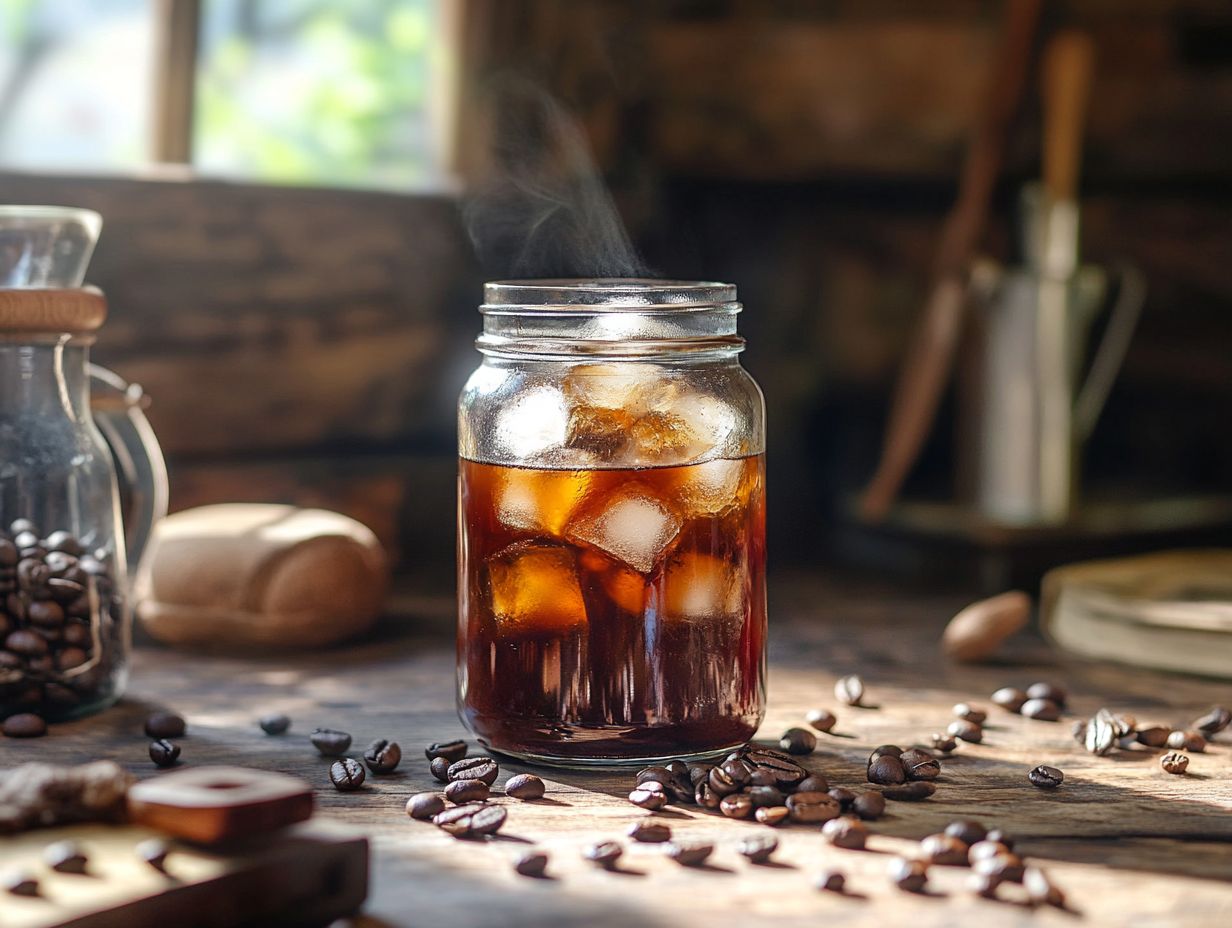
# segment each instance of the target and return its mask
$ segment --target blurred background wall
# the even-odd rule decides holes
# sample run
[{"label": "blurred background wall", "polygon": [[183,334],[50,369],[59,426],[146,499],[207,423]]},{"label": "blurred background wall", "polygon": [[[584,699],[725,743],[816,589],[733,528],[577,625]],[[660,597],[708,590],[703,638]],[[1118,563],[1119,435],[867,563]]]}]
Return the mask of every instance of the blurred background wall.
[{"label": "blurred background wall", "polygon": [[[0,202],[90,205],[107,220],[90,278],[109,294],[113,314],[94,354],[154,397],[149,415],[170,458],[173,509],[226,500],[281,500],[338,509],[371,524],[410,570],[447,576],[453,562],[454,397],[472,366],[482,280],[501,269],[481,266],[460,218],[456,199],[483,161],[486,90],[514,77],[531,79],[575,114],[642,256],[658,275],[735,281],[745,304],[746,363],[765,390],[769,407],[772,553],[777,564],[815,564],[843,554],[849,502],[872,471],[894,375],[925,295],[939,228],[952,199],[966,135],[990,59],[1002,4],[985,0],[667,0],[657,3],[565,0],[161,3],[7,3],[0,59]],[[1151,286],[1141,326],[1084,459],[1089,495],[1116,498],[1173,493],[1232,493],[1232,7],[1212,0],[1073,0],[1045,4],[1045,28],[1075,24],[1093,35],[1098,54],[1083,166],[1083,246],[1090,261],[1133,260]],[[1012,136],[984,251],[1008,257],[1012,209],[1021,184],[1039,175],[1037,76]],[[907,488],[917,498],[952,494],[956,437],[951,399]],[[184,7],[193,12],[192,55],[156,53],[185,40]]]}]

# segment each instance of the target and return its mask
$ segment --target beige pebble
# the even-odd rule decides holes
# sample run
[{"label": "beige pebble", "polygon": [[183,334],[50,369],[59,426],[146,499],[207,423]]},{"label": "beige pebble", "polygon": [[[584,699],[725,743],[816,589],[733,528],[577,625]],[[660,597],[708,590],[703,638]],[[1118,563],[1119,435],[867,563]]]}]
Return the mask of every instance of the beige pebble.
[{"label": "beige pebble", "polygon": [[1010,591],[968,605],[950,620],[942,636],[942,649],[948,657],[961,662],[978,662],[990,656],[1004,640],[1027,624],[1032,605],[1031,598],[1022,591]]}]

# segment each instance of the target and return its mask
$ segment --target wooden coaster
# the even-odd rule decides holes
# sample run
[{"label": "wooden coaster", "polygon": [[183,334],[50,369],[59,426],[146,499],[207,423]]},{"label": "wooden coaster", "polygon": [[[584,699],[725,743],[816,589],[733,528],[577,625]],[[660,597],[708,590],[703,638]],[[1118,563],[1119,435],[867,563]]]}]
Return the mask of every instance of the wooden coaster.
[{"label": "wooden coaster", "polygon": [[282,774],[230,766],[206,766],[167,773],[134,785],[128,792],[128,810],[131,821],[192,841],[208,844],[269,832],[309,819],[313,809],[312,787],[300,779]]}]

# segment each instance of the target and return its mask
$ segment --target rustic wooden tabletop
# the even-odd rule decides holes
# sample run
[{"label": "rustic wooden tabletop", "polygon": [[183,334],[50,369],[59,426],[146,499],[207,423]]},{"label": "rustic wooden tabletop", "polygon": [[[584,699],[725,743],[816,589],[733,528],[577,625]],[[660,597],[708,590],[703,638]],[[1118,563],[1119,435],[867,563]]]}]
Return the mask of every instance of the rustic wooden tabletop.
[{"label": "rustic wooden tabletop", "polygon": [[[46,739],[0,742],[0,768],[33,759],[67,763],[111,757],[142,777],[154,775],[141,723],[151,708],[170,708],[188,717],[182,762],[242,764],[300,774],[316,786],[320,815],[366,834],[373,843],[373,882],[362,925],[692,925],[733,923],[948,926],[952,925],[1232,925],[1232,733],[1220,734],[1183,777],[1166,775],[1146,748],[1093,757],[1071,739],[1071,721],[1108,705],[1145,721],[1180,725],[1232,696],[1226,684],[1063,660],[1030,634],[1012,640],[998,664],[964,668],[943,661],[936,645],[941,626],[963,601],[952,596],[911,594],[831,579],[780,576],[771,588],[770,700],[761,738],[773,740],[812,707],[832,707],[840,721],[806,762],[836,785],[861,786],[866,755],[878,743],[915,743],[949,723],[952,703],[966,700],[991,710],[983,745],[964,745],[945,763],[935,796],[920,803],[891,803],[864,851],[839,850],[823,843],[818,825],[779,828],[781,847],[772,866],[751,866],[734,849],[741,838],[767,829],[678,805],[656,815],[681,837],[715,842],[712,866],[688,870],[664,858],[657,845],[627,846],[622,870],[605,872],[581,860],[581,849],[598,839],[617,838],[644,813],[625,800],[633,773],[536,770],[548,783],[547,798],[534,804],[499,798],[510,810],[505,831],[489,842],[458,841],[402,812],[409,794],[438,786],[429,775],[423,744],[465,736],[454,711],[451,597],[403,597],[393,618],[364,642],[327,653],[253,658],[205,657],[144,646],[137,651],[129,697],[109,713],[56,728]],[[1014,835],[1021,853],[1044,868],[1069,898],[1068,909],[1032,909],[1015,898],[990,902],[967,891],[965,869],[933,867],[927,895],[895,889],[884,874],[891,858],[959,816],[974,818]],[[306,735],[318,725],[350,731],[357,751],[377,736],[398,740],[405,750],[401,768],[353,793],[336,793]],[[1057,682],[1071,690],[1070,713],[1056,724],[1029,720],[997,710],[987,698],[997,687]],[[868,708],[837,707],[831,690],[838,675],[859,671],[869,687]],[[510,863],[532,845],[551,853],[550,880],[516,876]],[[1026,771],[1043,762],[1064,769],[1065,783],[1047,792],[1029,785]],[[826,866],[847,872],[849,892],[839,895],[813,890],[812,876]],[[256,716],[275,710],[291,715],[294,727],[285,736],[269,737],[256,726]],[[502,762],[504,775],[533,768]]]}]

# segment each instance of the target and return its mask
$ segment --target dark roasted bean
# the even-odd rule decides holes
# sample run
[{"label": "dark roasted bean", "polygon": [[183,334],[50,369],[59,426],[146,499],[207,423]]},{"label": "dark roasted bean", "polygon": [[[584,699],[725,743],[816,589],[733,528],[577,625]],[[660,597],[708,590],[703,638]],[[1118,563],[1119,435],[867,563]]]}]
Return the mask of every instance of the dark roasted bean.
[{"label": "dark roasted bean", "polygon": [[642,843],[661,843],[669,841],[672,833],[670,827],[663,823],[647,820],[640,820],[631,825],[626,834],[635,841]]},{"label": "dark roasted bean", "polygon": [[785,804],[788,809],[791,821],[798,823],[820,823],[836,817],[840,814],[839,804],[825,792],[797,792],[787,798]]},{"label": "dark roasted bean", "polygon": [[696,763],[688,765],[688,776],[696,791],[697,785],[708,778],[712,765],[701,763]]},{"label": "dark roasted bean", "polygon": [[505,795],[522,800],[535,800],[543,798],[545,794],[545,785],[541,778],[532,774],[519,774],[509,778],[505,785]]},{"label": "dark roasted bean", "polygon": [[1207,713],[1190,723],[1190,728],[1197,730],[1208,738],[1226,729],[1232,722],[1232,711],[1222,706],[1214,706]]},{"label": "dark roasted bean", "polygon": [[649,781],[657,782],[666,787],[670,784],[673,777],[672,773],[665,766],[651,766],[641,769],[636,775],[635,782],[638,786]]},{"label": "dark roasted bean", "polygon": [[54,871],[61,873],[81,875],[87,872],[88,858],[79,844],[71,840],[61,840],[53,843],[45,848],[43,858],[47,866]]},{"label": "dark roasted bean", "polygon": [[458,740],[441,743],[430,743],[425,749],[425,754],[428,760],[433,760],[439,757],[444,758],[452,763],[462,759],[467,756],[468,746],[464,740]]},{"label": "dark roasted bean", "polygon": [[983,725],[987,718],[987,713],[983,710],[975,707],[967,703],[959,703],[954,705],[953,710],[953,716],[979,725]]},{"label": "dark roasted bean", "polygon": [[153,740],[176,738],[184,736],[186,729],[185,720],[177,714],[169,712],[156,712],[147,717],[144,724],[145,735]]},{"label": "dark roasted bean", "polygon": [[1000,882],[1021,883],[1023,878],[1025,869],[1021,858],[1011,852],[1007,852],[989,857],[984,857],[972,862],[972,868],[976,873],[983,874],[996,878]]},{"label": "dark roasted bean", "polygon": [[363,765],[351,758],[343,758],[333,762],[329,769],[329,779],[337,790],[343,792],[358,790],[364,783],[366,776]]},{"label": "dark roasted bean", "polygon": [[896,745],[888,744],[877,746],[870,754],[867,763],[871,764],[881,757],[885,756],[900,757],[903,752],[902,748]]},{"label": "dark roasted bean", "polygon": [[402,758],[401,749],[397,742],[390,741],[386,739],[377,739],[370,743],[363,755],[364,762],[372,772],[378,774],[391,772],[397,768]]},{"label": "dark roasted bean", "polygon": [[759,787],[768,786],[777,788],[779,781],[778,776],[771,770],[764,768],[757,767],[750,773],[750,787]]},{"label": "dark roasted bean", "polygon": [[745,762],[751,765],[754,770],[762,770],[771,773],[780,787],[794,786],[807,777],[809,772],[790,756],[782,752],[759,748],[748,753],[745,758]]},{"label": "dark roasted bean", "polygon": [[753,801],[747,793],[736,793],[723,797],[720,803],[720,811],[724,816],[735,819],[748,819],[752,817],[755,807]]},{"label": "dark roasted bean", "polygon": [[664,765],[667,770],[675,777],[687,780],[689,777],[688,764],[681,760],[671,760]]},{"label": "dark roasted bean", "polygon": [[446,809],[446,803],[444,798],[440,793],[430,792],[422,792],[411,796],[406,803],[406,811],[408,816],[414,819],[421,820],[430,819]]},{"label": "dark roasted bean", "polygon": [[928,781],[913,781],[902,785],[885,787],[881,792],[886,799],[901,801],[918,801],[932,796],[936,790],[936,785]]},{"label": "dark roasted bean", "polygon": [[446,786],[444,792],[446,799],[457,805],[461,805],[473,802],[481,802],[487,800],[490,794],[490,787],[482,781],[477,779],[459,779],[449,782]]},{"label": "dark roasted bean", "polygon": [[1025,717],[1042,721],[1056,721],[1060,718],[1061,710],[1059,705],[1052,700],[1039,698],[1030,698],[1022,706],[1019,713]]},{"label": "dark roasted bean", "polygon": [[736,783],[732,777],[723,766],[711,768],[708,778],[709,789],[716,795],[722,797],[735,792],[739,789],[741,784]]},{"label": "dark roasted bean", "polygon": [[12,738],[26,738],[39,737],[45,735],[47,731],[47,724],[41,716],[33,713],[17,713],[6,718],[0,728],[5,736]]},{"label": "dark roasted bean", "polygon": [[1028,771],[1028,778],[1032,785],[1046,789],[1053,789],[1061,785],[1064,779],[1064,774],[1060,769],[1046,765],[1040,765]]},{"label": "dark roasted bean", "polygon": [[1160,757],[1160,765],[1163,770],[1170,774],[1183,775],[1187,770],[1189,762],[1189,758],[1184,754],[1176,752],[1169,752]]},{"label": "dark roasted bean", "polygon": [[902,784],[906,779],[906,774],[903,765],[897,756],[884,755],[876,758],[867,768],[867,778],[869,782],[883,785],[892,784]]},{"label": "dark roasted bean", "polygon": [[967,885],[970,890],[980,896],[989,899],[995,899],[997,890],[1000,884],[1000,878],[986,873],[973,873],[969,877]]},{"label": "dark roasted bean", "polygon": [[810,774],[799,782],[795,787],[797,791],[822,792],[827,792],[830,788],[828,780],[824,775],[818,774]]},{"label": "dark roasted bean", "polygon": [[813,880],[813,884],[816,889],[823,891],[838,893],[844,892],[845,884],[845,876],[841,871],[834,869],[826,869],[817,874]]},{"label": "dark roasted bean", "polygon": [[1004,687],[994,692],[990,698],[993,703],[1008,711],[1017,713],[1028,698],[1026,693],[1019,689],[1012,687]]},{"label": "dark roasted bean", "polygon": [[1053,884],[1043,870],[1035,867],[1028,867],[1024,870],[1022,881],[1024,888],[1031,903],[1038,906],[1045,905],[1060,908],[1065,908],[1066,904],[1064,893]]},{"label": "dark roasted bean", "polygon": [[652,781],[647,781],[633,790],[628,795],[629,801],[638,807],[653,811],[660,810],[668,804],[668,798],[666,792],[662,785]]},{"label": "dark roasted bean", "polygon": [[1000,828],[995,828],[989,830],[984,840],[990,842],[1003,844],[1007,850],[1013,850],[1015,843],[1013,839]]},{"label": "dark roasted bean", "polygon": [[780,806],[784,804],[785,798],[783,791],[774,786],[755,786],[748,789],[746,793],[754,808]]},{"label": "dark roasted bean", "polygon": [[860,706],[865,694],[865,686],[860,676],[853,674],[841,678],[836,682],[834,691],[837,699],[844,704],[850,706]]},{"label": "dark roasted bean", "polygon": [[767,863],[777,849],[779,844],[778,839],[770,835],[758,835],[742,839],[737,846],[737,852],[754,864],[762,864]]},{"label": "dark roasted bean", "polygon": [[453,762],[448,769],[448,780],[467,779],[479,779],[489,786],[494,783],[499,773],[499,768],[495,761],[487,757],[473,757]]},{"label": "dark roasted bean", "polygon": [[908,779],[915,780],[929,780],[936,779],[940,774],[941,769],[939,761],[932,755],[925,751],[913,748],[903,753],[899,758]]},{"label": "dark roasted bean", "polygon": [[258,721],[259,725],[264,732],[269,735],[280,735],[285,733],[290,729],[291,723],[291,719],[287,715],[280,713],[263,715]]},{"label": "dark roasted bean", "polygon": [[514,869],[519,875],[535,878],[544,877],[549,859],[547,853],[536,851],[531,851],[523,854],[514,861]]},{"label": "dark roasted bean", "polygon": [[588,860],[607,869],[612,868],[623,854],[623,847],[615,841],[604,841],[588,846],[583,852],[583,856]]},{"label": "dark roasted bean", "polygon": [[429,769],[432,776],[440,782],[449,782],[448,772],[451,762],[448,758],[441,756],[432,759],[429,765]]},{"label": "dark roasted bean", "polygon": [[742,759],[726,760],[720,767],[738,788],[742,788],[750,784],[752,772],[755,766]]},{"label": "dark roasted bean", "polygon": [[701,866],[709,857],[713,851],[713,845],[705,843],[670,843],[667,848],[667,855],[672,859],[683,866]]},{"label": "dark roasted bean", "polygon": [[150,743],[148,753],[151,760],[157,767],[169,767],[174,765],[180,756],[181,748],[175,743],[165,739],[159,739]]},{"label": "dark roasted bean", "polygon": [[983,730],[981,726],[964,720],[956,720],[947,727],[947,733],[951,736],[969,743],[980,743],[983,739]]},{"label": "dark roasted bean", "polygon": [[841,787],[835,787],[828,790],[828,794],[840,805],[841,810],[846,811],[850,810],[857,794],[852,790]]},{"label": "dark roasted bean", "polygon": [[817,739],[813,733],[803,728],[789,728],[781,737],[779,743],[781,749],[792,755],[805,755],[810,754],[816,749]]},{"label": "dark roasted bean", "polygon": [[823,838],[832,845],[843,849],[856,850],[864,849],[868,833],[867,827],[858,819],[850,817],[840,817],[825,822],[822,829]]},{"label": "dark roasted bean", "polygon": [[1170,749],[1195,753],[1201,753],[1206,750],[1207,742],[1204,736],[1197,731],[1174,731],[1167,737],[1166,746]]},{"label": "dark roasted bean", "polygon": [[969,846],[985,840],[988,831],[981,823],[971,820],[955,820],[946,826],[944,833],[960,840]]},{"label": "dark roasted bean", "polygon": [[170,853],[170,846],[162,839],[151,838],[142,841],[136,845],[135,850],[137,856],[152,868],[161,872],[165,872],[167,859]]},{"label": "dark roasted bean", "polygon": [[5,640],[4,645],[7,650],[27,658],[39,657],[47,654],[49,649],[46,639],[32,631],[25,629],[20,629],[9,633]]},{"label": "dark roasted bean", "polygon": [[507,811],[501,806],[484,803],[472,803],[453,807],[437,814],[432,820],[434,824],[455,837],[466,838],[492,834],[498,831],[503,825],[507,817]]},{"label": "dark roasted bean", "polygon": [[1088,751],[1097,755],[1105,755],[1110,752],[1120,738],[1126,733],[1118,722],[1118,717],[1106,709],[1101,709],[1086,724],[1083,734],[1083,743]]},{"label": "dark roasted bean", "polygon": [[806,722],[813,728],[818,731],[830,733],[837,721],[836,716],[828,710],[824,709],[815,709],[809,711],[806,715]]},{"label": "dark roasted bean", "polygon": [[338,730],[319,728],[313,731],[309,737],[311,742],[322,756],[340,756],[350,747],[352,739],[350,734]]},{"label": "dark roasted bean", "polygon": [[36,897],[40,895],[40,888],[38,879],[32,874],[24,870],[17,869],[6,871],[0,878],[0,886],[7,894],[25,897]]},{"label": "dark roasted bean", "polygon": [[1168,738],[1172,733],[1172,729],[1162,726],[1152,726],[1135,731],[1135,740],[1142,745],[1153,748],[1161,748],[1166,746]]},{"label": "dark roasted bean", "polygon": [[969,847],[964,841],[949,834],[931,834],[920,841],[920,854],[931,864],[946,866],[967,866]]},{"label": "dark roasted bean", "polygon": [[918,893],[923,891],[927,883],[927,867],[923,862],[904,858],[897,858],[891,862],[889,869],[890,878],[898,888],[908,892]]},{"label": "dark roasted bean", "polygon": [[54,629],[60,627],[65,622],[65,614],[62,606],[51,600],[43,600],[30,603],[26,610],[28,622],[43,629]]},{"label": "dark roasted bean", "polygon": [[1054,703],[1062,708],[1066,705],[1068,694],[1063,688],[1047,682],[1038,682],[1030,685],[1025,692],[1027,699],[1043,699]]},{"label": "dark roasted bean", "polygon": [[867,821],[879,819],[884,813],[886,806],[886,799],[881,793],[874,791],[866,791],[857,795],[852,803],[852,810],[862,819]]},{"label": "dark roasted bean", "polygon": [[774,807],[765,807],[757,808],[754,813],[754,817],[757,822],[773,827],[780,825],[790,818],[790,810],[785,806],[776,806]]},{"label": "dark roasted bean", "polygon": [[979,860],[1010,853],[1010,847],[999,840],[991,840],[987,838],[970,844],[968,855],[969,861],[973,864]]},{"label": "dark roasted bean", "polygon": [[930,735],[930,744],[937,751],[948,754],[954,751],[957,747],[957,740],[951,735],[947,733],[937,732]]},{"label": "dark roasted bean", "polygon": [[697,785],[695,790],[694,797],[696,804],[701,807],[708,810],[714,811],[718,810],[723,797],[714,791],[707,780],[704,780]]}]

